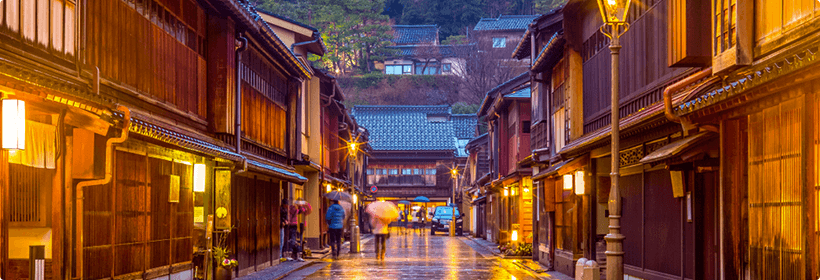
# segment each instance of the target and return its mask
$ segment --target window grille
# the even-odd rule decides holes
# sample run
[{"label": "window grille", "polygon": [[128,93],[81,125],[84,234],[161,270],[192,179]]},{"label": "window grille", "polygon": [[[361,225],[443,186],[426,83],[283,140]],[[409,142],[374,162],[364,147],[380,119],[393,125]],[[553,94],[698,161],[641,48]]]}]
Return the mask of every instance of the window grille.
[{"label": "window grille", "polygon": [[749,152],[748,164],[749,244],[749,266],[752,279],[805,279],[805,262],[806,258],[804,220],[804,200],[802,176],[802,124],[803,104],[796,99],[750,115],[748,124]]}]

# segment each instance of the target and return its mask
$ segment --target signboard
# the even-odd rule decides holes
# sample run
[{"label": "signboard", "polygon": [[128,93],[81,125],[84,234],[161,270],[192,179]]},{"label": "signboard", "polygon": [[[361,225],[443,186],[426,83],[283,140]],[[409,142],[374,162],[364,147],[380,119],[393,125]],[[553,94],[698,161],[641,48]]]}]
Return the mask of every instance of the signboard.
[{"label": "signboard", "polygon": [[378,189],[375,185],[370,187],[370,191],[371,193],[375,193],[379,190]]}]

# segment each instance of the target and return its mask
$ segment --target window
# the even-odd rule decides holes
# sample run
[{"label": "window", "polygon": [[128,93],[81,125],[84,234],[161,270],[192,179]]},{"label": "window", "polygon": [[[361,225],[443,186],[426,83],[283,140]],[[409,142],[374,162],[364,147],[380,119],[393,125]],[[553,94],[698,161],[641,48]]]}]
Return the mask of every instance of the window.
[{"label": "window", "polygon": [[367,175],[372,175],[374,174],[373,169],[367,169],[366,172]]},{"label": "window", "polygon": [[388,173],[387,169],[381,169],[381,175],[388,175]]},{"label": "window", "polygon": [[419,169],[413,169],[413,175],[419,175],[421,174],[421,170]]},{"label": "window", "polygon": [[736,13],[737,9],[736,5],[738,1],[734,0],[715,0],[713,2],[714,20],[713,18],[714,26],[714,53],[719,54],[733,47],[737,43],[734,39],[735,37],[737,17]]},{"label": "window", "polygon": [[[27,43],[53,51],[53,53],[73,56],[75,49],[74,35],[75,31],[75,1],[71,0],[8,0],[0,2],[0,26],[4,27],[15,33],[20,33]],[[5,6],[5,21],[3,21],[3,6]]]},{"label": "window", "polygon": [[411,169],[402,169],[402,175],[411,175]]},{"label": "window", "polygon": [[426,169],[425,172],[426,175],[436,175],[436,169]]},{"label": "window", "polygon": [[522,121],[522,133],[530,133],[531,123],[530,121]]},{"label": "window", "polygon": [[806,226],[804,226],[805,205],[803,176],[806,168],[796,168],[802,164],[803,130],[802,118],[804,111],[801,98],[773,106],[760,112],[748,116],[748,220],[749,266],[752,279],[806,279]]},{"label": "window", "polygon": [[418,75],[436,75],[441,74],[441,69],[439,63],[439,62],[432,61],[434,62],[416,62],[415,65],[415,74]]},{"label": "window", "polygon": [[390,169],[389,171],[389,175],[398,175],[398,169]]},{"label": "window", "polygon": [[444,73],[450,73],[452,71],[451,68],[452,67],[451,63],[446,63],[442,64],[442,70],[440,70]]},{"label": "window", "polygon": [[412,66],[413,65],[406,64],[403,64],[399,65],[386,65],[385,68],[385,74],[392,75],[396,75],[411,74]]},{"label": "window", "polygon": [[492,38],[493,44],[492,48],[505,48],[506,46],[506,38],[502,37],[494,37]]}]

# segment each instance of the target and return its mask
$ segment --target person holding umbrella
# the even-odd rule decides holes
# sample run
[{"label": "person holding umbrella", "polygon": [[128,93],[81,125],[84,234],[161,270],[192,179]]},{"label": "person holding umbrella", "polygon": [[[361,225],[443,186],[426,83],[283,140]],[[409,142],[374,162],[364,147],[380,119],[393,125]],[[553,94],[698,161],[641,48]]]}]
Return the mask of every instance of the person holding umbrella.
[{"label": "person holding umbrella", "polygon": [[345,211],[341,205],[340,205],[338,200],[333,200],[332,203],[333,203],[328,209],[326,216],[326,220],[328,224],[328,231],[332,253],[333,258],[339,258],[341,240],[344,223],[345,215]]},{"label": "person holding umbrella", "polygon": [[377,259],[384,260],[386,252],[386,240],[389,236],[389,223],[397,218],[400,213],[394,204],[390,202],[381,201],[377,201],[368,205],[366,210],[372,217],[371,222],[373,234],[375,235],[375,250]]}]

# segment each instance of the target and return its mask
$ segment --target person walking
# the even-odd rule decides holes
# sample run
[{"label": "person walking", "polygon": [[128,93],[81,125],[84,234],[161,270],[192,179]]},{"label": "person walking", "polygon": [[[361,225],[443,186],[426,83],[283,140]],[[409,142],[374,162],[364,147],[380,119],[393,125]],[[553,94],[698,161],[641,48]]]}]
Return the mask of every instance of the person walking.
[{"label": "person walking", "polygon": [[385,244],[389,234],[389,229],[388,227],[389,221],[385,221],[381,219],[376,218],[371,220],[371,224],[373,233],[375,236],[375,250],[377,259],[384,260],[386,251],[386,246]]},{"label": "person walking", "polygon": [[280,212],[280,233],[279,237],[280,243],[280,259],[293,260],[292,258],[285,256],[285,251],[291,248],[286,245],[288,240],[289,229],[288,220],[289,214],[288,199],[284,198],[281,203]]},{"label": "person walking", "polygon": [[338,258],[340,251],[341,240],[345,216],[345,212],[344,208],[340,205],[338,200],[334,200],[332,205],[329,207],[325,217],[328,225],[328,230],[330,242],[332,253],[333,258]]}]

